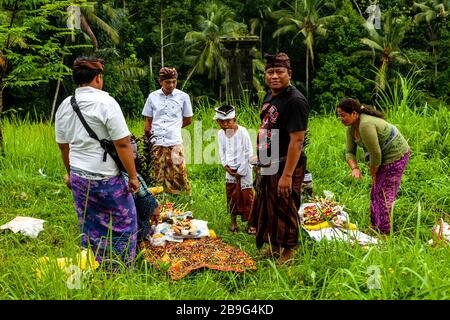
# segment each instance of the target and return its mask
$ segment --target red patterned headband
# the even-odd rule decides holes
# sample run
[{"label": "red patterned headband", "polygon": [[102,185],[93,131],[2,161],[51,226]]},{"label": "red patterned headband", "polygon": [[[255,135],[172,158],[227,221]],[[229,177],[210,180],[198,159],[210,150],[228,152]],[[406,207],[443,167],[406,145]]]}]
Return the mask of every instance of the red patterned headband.
[{"label": "red patterned headband", "polygon": [[82,69],[99,70],[103,73],[104,67],[104,60],[102,59],[98,59],[78,58],[74,61],[73,68],[74,69],[78,69],[78,70]]}]

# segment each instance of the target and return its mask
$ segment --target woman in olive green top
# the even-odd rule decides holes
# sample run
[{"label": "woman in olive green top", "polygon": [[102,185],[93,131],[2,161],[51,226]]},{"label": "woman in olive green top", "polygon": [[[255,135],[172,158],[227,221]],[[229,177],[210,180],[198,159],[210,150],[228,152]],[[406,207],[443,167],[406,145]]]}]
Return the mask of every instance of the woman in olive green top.
[{"label": "woman in olive green top", "polygon": [[352,170],[351,176],[357,179],[363,178],[361,172],[357,165],[356,156],[357,145],[362,147],[365,153],[365,160],[368,162],[372,178],[371,199],[370,209],[371,213],[371,224],[373,228],[381,233],[386,234],[390,234],[390,213],[399,188],[402,175],[409,160],[410,154],[408,143],[395,126],[385,121],[383,114],[366,105],[362,105],[356,100],[348,98],[341,101],[337,108],[337,112],[340,119],[343,124],[348,127],[347,131],[346,160]]}]

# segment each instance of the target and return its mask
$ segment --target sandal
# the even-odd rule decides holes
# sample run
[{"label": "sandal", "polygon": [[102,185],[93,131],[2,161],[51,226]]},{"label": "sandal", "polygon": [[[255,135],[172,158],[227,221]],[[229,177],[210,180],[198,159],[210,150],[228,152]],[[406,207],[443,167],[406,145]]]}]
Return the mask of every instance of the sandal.
[{"label": "sandal", "polygon": [[250,235],[255,235],[256,233],[257,232],[255,227],[248,227],[247,229],[247,233]]}]

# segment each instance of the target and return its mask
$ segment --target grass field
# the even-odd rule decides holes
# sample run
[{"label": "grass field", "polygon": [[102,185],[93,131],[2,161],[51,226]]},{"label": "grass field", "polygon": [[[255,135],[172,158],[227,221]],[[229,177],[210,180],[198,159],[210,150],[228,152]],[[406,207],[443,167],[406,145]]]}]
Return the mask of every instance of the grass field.
[{"label": "grass field", "polygon": [[[63,184],[64,169],[54,137],[54,128],[46,123],[35,123],[25,120],[10,119],[4,121],[6,157],[0,162],[0,225],[19,215],[45,219],[44,229],[36,239],[6,231],[0,233],[0,299],[106,299],[110,300],[133,299],[411,299],[450,299],[450,256],[448,248],[430,246],[431,228],[439,217],[447,218],[450,213],[450,110],[444,106],[434,109],[411,110],[404,108],[388,113],[388,120],[395,124],[408,140],[411,147],[411,159],[404,175],[394,210],[394,233],[391,239],[367,250],[344,243],[330,242],[315,243],[302,235],[294,263],[288,266],[278,266],[271,260],[257,258],[257,271],[240,274],[208,270],[197,271],[176,282],[172,281],[166,273],[154,268],[139,257],[135,271],[108,277],[100,271],[83,280],[82,289],[72,289],[67,284],[67,278],[61,271],[39,280],[35,272],[35,261],[40,257],[74,257],[79,251],[78,227],[70,191]],[[311,115],[309,128],[310,142],[307,148],[308,168],[313,173],[315,194],[322,195],[323,190],[331,190],[355,222],[363,229],[369,226],[369,203],[370,181],[366,165],[361,165],[365,176],[361,182],[348,177],[349,171],[344,159],[345,130],[334,114],[318,116]],[[258,256],[253,237],[243,232],[233,235],[228,231],[229,217],[226,213],[224,171],[219,164],[208,164],[191,161],[188,167],[193,197],[192,210],[196,218],[207,220],[210,226],[225,242],[242,249],[254,257]],[[196,125],[191,125],[185,134],[194,137],[194,127],[203,128],[201,134],[216,126],[212,119],[212,107],[202,106],[195,110]],[[257,110],[241,107],[238,111],[238,123],[254,130],[259,126]],[[214,140],[207,140],[211,131],[203,137],[201,153],[211,155]],[[141,135],[144,121],[130,120],[130,130],[137,135]],[[188,147],[194,158],[204,160],[192,140]],[[164,195],[159,197],[160,202],[167,200]],[[39,169],[47,176],[42,176]]]}]

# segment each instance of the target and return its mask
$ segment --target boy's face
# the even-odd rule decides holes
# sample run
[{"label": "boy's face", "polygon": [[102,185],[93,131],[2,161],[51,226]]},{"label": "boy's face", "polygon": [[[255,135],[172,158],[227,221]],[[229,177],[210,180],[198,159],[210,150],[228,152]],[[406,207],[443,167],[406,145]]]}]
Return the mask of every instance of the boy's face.
[{"label": "boy's face", "polygon": [[230,129],[234,129],[236,123],[236,119],[234,117],[233,119],[221,120],[216,120],[220,127],[224,130]]}]

